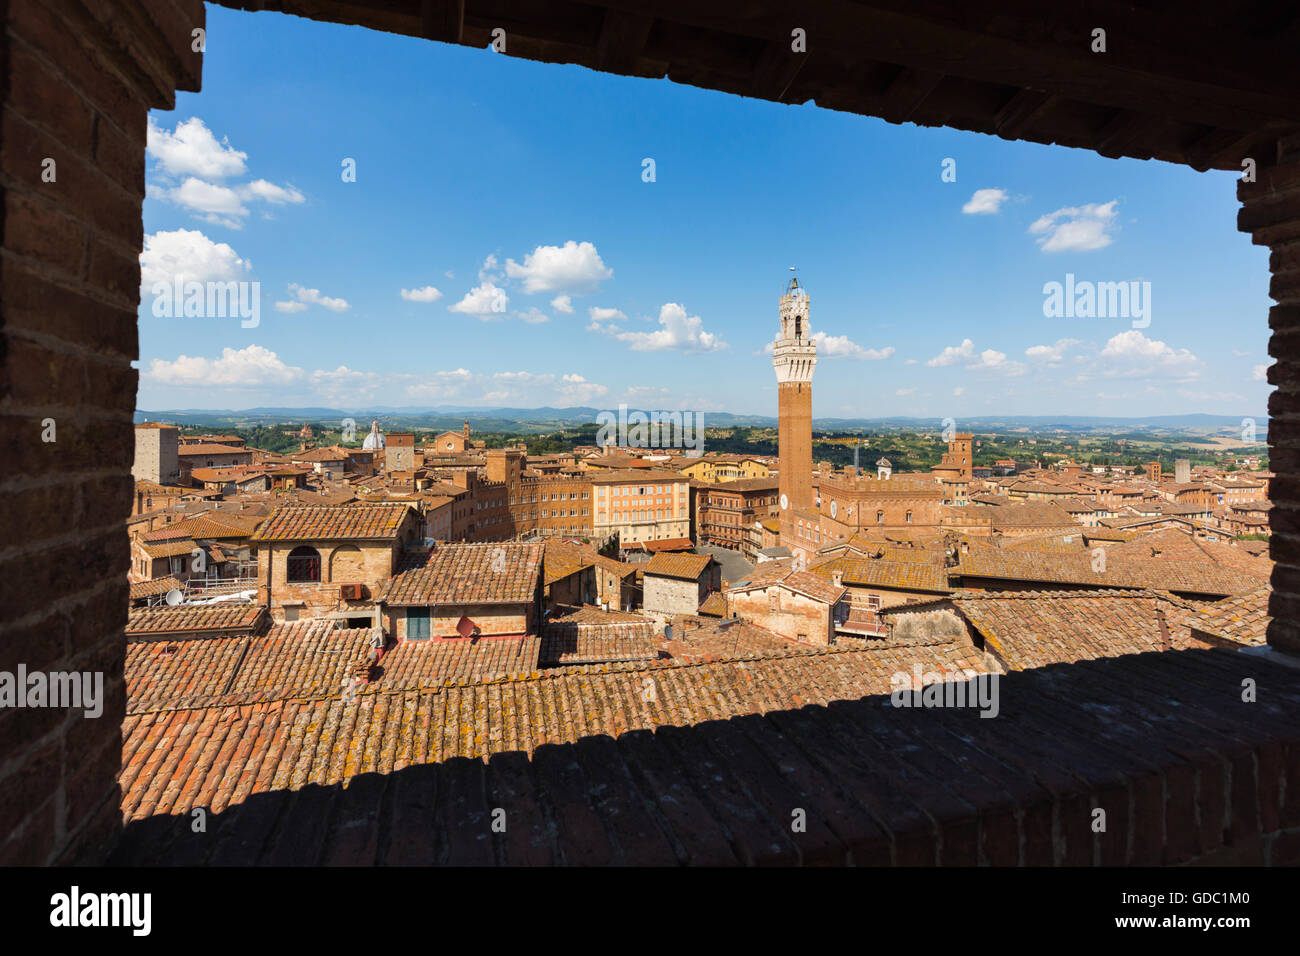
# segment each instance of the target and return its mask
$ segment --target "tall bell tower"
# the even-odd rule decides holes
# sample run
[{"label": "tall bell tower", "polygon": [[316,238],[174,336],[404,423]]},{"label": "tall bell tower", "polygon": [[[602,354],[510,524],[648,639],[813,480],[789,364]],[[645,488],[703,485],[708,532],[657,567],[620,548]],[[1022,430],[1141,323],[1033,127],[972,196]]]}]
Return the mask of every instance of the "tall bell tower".
[{"label": "tall bell tower", "polygon": [[810,296],[793,276],[779,302],[780,332],[774,343],[773,365],[778,383],[780,527],[782,542],[793,540],[791,521],[795,509],[812,509],[811,384],[816,362],[816,347],[810,338]]}]

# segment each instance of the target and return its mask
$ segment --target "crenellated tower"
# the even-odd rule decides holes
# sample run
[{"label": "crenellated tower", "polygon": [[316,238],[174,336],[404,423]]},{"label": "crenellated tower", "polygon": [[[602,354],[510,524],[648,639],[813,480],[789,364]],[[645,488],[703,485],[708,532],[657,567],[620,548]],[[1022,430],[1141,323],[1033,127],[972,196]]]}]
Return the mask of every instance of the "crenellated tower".
[{"label": "crenellated tower", "polygon": [[810,509],[813,505],[812,482],[811,385],[817,358],[815,345],[810,337],[810,296],[793,276],[779,302],[780,332],[774,343],[773,365],[778,383],[779,447],[780,468],[779,477],[781,538],[794,540],[788,529],[793,512],[799,509]]}]

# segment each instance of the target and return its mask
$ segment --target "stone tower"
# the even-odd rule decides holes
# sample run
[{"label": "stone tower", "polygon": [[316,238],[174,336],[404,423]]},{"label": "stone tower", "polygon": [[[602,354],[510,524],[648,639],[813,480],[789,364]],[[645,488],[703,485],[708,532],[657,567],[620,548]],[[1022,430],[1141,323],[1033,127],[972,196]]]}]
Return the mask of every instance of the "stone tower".
[{"label": "stone tower", "polygon": [[779,302],[780,332],[774,343],[773,365],[778,383],[780,527],[782,541],[793,540],[791,525],[794,510],[812,508],[811,385],[816,362],[816,348],[810,337],[810,298],[796,278],[792,278]]},{"label": "stone tower", "polygon": [[389,474],[397,472],[410,472],[415,470],[414,451],[414,433],[391,433],[386,437],[385,450],[385,471]]},{"label": "stone tower", "polygon": [[959,478],[968,479],[973,478],[973,435],[968,433],[954,435],[948,442],[948,449],[942,458],[941,465],[957,469]]}]

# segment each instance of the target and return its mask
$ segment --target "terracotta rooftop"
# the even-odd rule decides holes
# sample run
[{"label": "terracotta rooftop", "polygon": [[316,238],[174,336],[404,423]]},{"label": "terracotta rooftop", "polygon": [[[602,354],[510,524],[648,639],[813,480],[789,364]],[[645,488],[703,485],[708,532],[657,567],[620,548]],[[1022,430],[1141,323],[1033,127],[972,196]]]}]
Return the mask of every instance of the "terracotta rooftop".
[{"label": "terracotta rooftop", "polygon": [[640,542],[644,549],[652,553],[689,551],[694,548],[694,542],[689,538],[669,538]]},{"label": "terracotta rooftop", "polygon": [[259,629],[266,613],[262,606],[236,603],[218,603],[220,604],[130,609],[125,630],[128,639],[158,638],[163,636],[233,631],[254,631]]},{"label": "terracotta rooftop", "polygon": [[537,672],[540,640],[536,635],[471,639],[460,638],[405,641],[390,649],[381,662],[379,675],[373,686],[387,692],[427,690],[440,687],[449,682],[493,680],[512,675],[530,674]]},{"label": "terracotta rooftop", "polygon": [[711,590],[699,607],[698,614],[702,616],[725,617],[727,613],[727,604],[724,592]]},{"label": "terracotta rooftop", "polygon": [[660,552],[654,555],[645,567],[645,574],[687,580],[696,580],[715,559],[708,555]]},{"label": "terracotta rooftop", "polygon": [[772,657],[807,652],[807,646],[758,625],[739,619],[720,619],[700,616],[674,618],[670,621],[671,637],[665,637],[661,631],[655,638],[660,649],[678,662],[697,663],[751,656]]},{"label": "terracotta rooftop", "polygon": [[133,600],[165,593],[173,589],[181,588],[181,582],[172,576],[144,581],[130,584],[129,591],[129,599]]},{"label": "terracotta rooftop", "polygon": [[577,546],[549,540],[544,543],[544,584],[548,586],[595,564],[593,552],[587,552]]},{"label": "terracotta rooftop", "polygon": [[501,542],[442,544],[429,551],[415,552],[408,556],[401,569],[382,589],[376,599],[397,606],[419,606],[473,604],[525,604],[533,601],[542,569],[543,545],[534,543]]},{"label": "terracotta rooftop", "polygon": [[169,540],[165,540],[153,542],[141,539],[140,546],[150,559],[154,560],[171,557],[188,556],[197,548],[197,543],[187,536],[177,538],[168,535]]},{"label": "terracotta rooftop", "polygon": [[236,514],[218,511],[205,511],[141,536],[143,541],[152,542],[185,537],[195,539],[225,539],[248,538],[262,520],[261,516]]},{"label": "terracotta rooftop", "polygon": [[177,453],[179,458],[214,455],[251,454],[251,450],[245,447],[226,445],[214,443],[179,444]]},{"label": "terracotta rooftop", "polygon": [[344,461],[348,458],[349,450],[340,446],[317,447],[306,451],[290,453],[287,457],[292,461],[299,462],[304,461],[309,462]]},{"label": "terracotta rooftop", "polygon": [[639,615],[614,610],[608,611],[589,605],[578,607],[561,606],[547,621],[543,633],[539,660],[542,666],[596,664],[620,661],[653,660],[659,656],[655,641],[655,629],[652,621]]},{"label": "terracotta rooftop", "polygon": [[[407,695],[364,690],[354,700],[282,700],[259,707],[218,707],[127,716],[123,726],[122,812],[129,823],[110,864],[186,863],[195,864],[754,864],[758,863],[955,864],[1161,864],[1251,850],[1246,836],[1296,816],[1289,787],[1255,785],[1255,769],[1237,784],[1240,759],[1277,782],[1278,767],[1264,755],[1300,741],[1300,681],[1293,670],[1262,660],[1251,663],[1260,698],[1246,715],[1236,695],[1214,692],[1241,679],[1241,660],[1222,651],[1186,651],[1113,658],[1000,677],[1000,719],[984,720],[971,708],[908,709],[886,706],[888,676],[911,661],[856,651],[692,666],[584,669],[504,683],[469,684]],[[1092,793],[1133,808],[1148,825],[1093,834],[1088,816],[1067,811]],[[1190,779],[1223,793],[1219,818],[1204,822],[1194,813]],[[200,805],[209,811],[207,832],[198,835],[175,821]],[[502,834],[484,824],[495,806],[505,808],[512,825]],[[808,828],[795,834],[787,823],[791,805],[806,808]],[[645,676],[658,688],[650,701],[641,691]],[[927,669],[962,663],[937,656]]]},{"label": "terracotta rooftop", "polygon": [[392,540],[397,537],[403,520],[413,510],[411,505],[396,503],[358,503],[349,505],[321,506],[286,504],[267,517],[252,537],[253,541],[367,540]]},{"label": "terracotta rooftop", "polygon": [[[1190,635],[1187,624],[1198,606],[1168,594],[1150,591],[1091,591],[1049,592],[1021,591],[1017,592],[957,592],[949,601],[983,638],[985,649],[994,654],[1004,670],[1020,670],[1060,663],[1173,649],[1204,648],[1210,646]],[[905,605],[884,609],[879,613],[897,625],[901,614],[934,607],[933,601],[923,605]]]},{"label": "terracotta rooftop", "polygon": [[337,629],[328,621],[304,621],[273,626],[264,636],[128,642],[126,660],[127,714],[229,704],[255,704],[286,697],[336,696],[357,664],[365,660],[370,648],[371,629]]},{"label": "terracotta rooftop", "polygon": [[972,505],[966,509],[973,516],[984,516],[992,518],[993,528],[1047,527],[1074,527],[1079,525],[1070,513],[1055,503],[1044,501],[1022,501],[1016,503],[996,506]]},{"label": "terracotta rooftop", "polygon": [[752,492],[773,491],[777,490],[779,486],[779,480],[776,476],[739,479],[705,485],[710,491],[742,493]]},{"label": "terracotta rooftop", "polygon": [[1269,598],[1273,589],[1267,585],[1245,593],[1229,597],[1210,605],[1201,607],[1190,620],[1190,625],[1195,631],[1249,646],[1261,646],[1266,644],[1266,631],[1271,618],[1269,611]]},{"label": "terracotta rooftop", "polygon": [[1053,552],[1070,552],[1086,550],[1088,546],[1082,527],[1077,531],[1066,532],[1058,531],[1051,534],[1004,538],[997,543],[1003,550],[1014,551]]},{"label": "terracotta rooftop", "polygon": [[1167,529],[1139,535],[1122,544],[1108,548],[1108,554],[1119,554],[1169,558],[1196,562],[1211,561],[1226,567],[1237,569],[1266,581],[1271,571],[1271,562],[1252,554],[1241,546],[1196,537],[1184,530]]},{"label": "terracotta rooftop", "polygon": [[656,469],[648,468],[618,469],[607,470],[603,469],[588,470],[583,476],[594,484],[634,483],[648,484],[665,483],[681,483],[686,480],[680,473]]},{"label": "terracotta rooftop", "polygon": [[958,565],[950,570],[950,577],[960,579],[962,583],[979,578],[1077,585],[1106,588],[1146,588],[1178,592],[1224,596],[1251,590],[1260,584],[1261,577],[1207,561],[1189,561],[1106,552],[1104,570],[1093,570],[1094,556],[1089,552],[1076,554],[1064,553],[1047,554],[985,549],[962,554]]},{"label": "terracotta rooftop", "polygon": [[882,587],[900,590],[946,593],[949,589],[947,570],[938,565],[863,558],[850,555],[844,555],[809,569],[810,573],[830,580],[834,571],[841,571],[844,585],[863,587]]},{"label": "terracotta rooftop", "polygon": [[[755,568],[755,572],[728,589],[728,593],[741,592],[778,585],[819,602],[834,605],[845,595],[847,589],[844,585],[837,586],[831,583],[830,576],[803,570],[793,570],[789,562],[765,562]],[[767,565],[779,564],[785,565],[783,574],[779,568],[764,573],[759,573],[761,569],[766,572]]]}]

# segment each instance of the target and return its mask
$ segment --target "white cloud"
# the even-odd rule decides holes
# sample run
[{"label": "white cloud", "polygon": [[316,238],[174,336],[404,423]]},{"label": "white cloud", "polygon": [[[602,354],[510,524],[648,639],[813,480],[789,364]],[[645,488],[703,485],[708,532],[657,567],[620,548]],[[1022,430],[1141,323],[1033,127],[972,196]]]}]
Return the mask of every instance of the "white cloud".
[{"label": "white cloud", "polygon": [[152,185],[148,192],[150,196],[171,202],[195,214],[197,218],[239,230],[250,211],[244,202],[264,201],[279,205],[304,202],[305,198],[302,193],[291,187],[287,189],[262,180],[236,187],[215,184],[193,177],[188,177],[178,186]]},{"label": "white cloud", "polygon": [[155,282],[224,281],[241,280],[248,277],[250,266],[228,244],[214,242],[197,230],[178,229],[173,231],[162,231],[145,237],[143,251],[140,256],[142,289],[150,289]]},{"label": "white cloud", "polygon": [[408,385],[405,389],[405,395],[412,399],[435,400],[461,396],[465,387],[473,382],[476,376],[467,369],[459,368],[453,370],[442,370],[420,375],[420,382]]},{"label": "white cloud", "polygon": [[1109,363],[1099,367],[1099,374],[1108,377],[1135,377],[1152,376],[1171,377],[1186,381],[1198,378],[1204,363],[1187,349],[1174,349],[1162,341],[1149,339],[1139,331],[1131,329],[1113,336],[1100,352],[1100,358]]},{"label": "white cloud", "polygon": [[989,372],[997,372],[1005,376],[1018,376],[1024,374],[1027,370],[1024,364],[1013,360],[1009,362],[1005,353],[992,349],[987,349],[977,353],[972,340],[967,338],[958,346],[945,347],[942,352],[925,363],[929,367],[948,367],[960,365],[969,370]]},{"label": "white cloud", "polygon": [[277,311],[284,313],[299,313],[304,311],[309,307],[306,302],[296,301],[278,301],[273,304]]},{"label": "white cloud", "polygon": [[595,323],[612,320],[626,320],[626,316],[622,311],[615,308],[595,307],[590,307],[588,310],[590,319]]},{"label": "white cloud", "polygon": [[166,198],[194,212],[238,217],[247,216],[247,210],[237,192],[231,188],[206,182],[190,176],[179,187],[163,191]]},{"label": "white cloud", "polygon": [[522,265],[509,258],[506,264],[506,274],[511,278],[523,278],[525,293],[566,291],[576,293],[594,290],[601,281],[612,277],[613,271],[607,268],[593,244],[585,241],[580,243],[570,240],[562,246],[539,246],[526,256]]},{"label": "white cloud", "polygon": [[583,376],[576,374],[567,374],[562,377],[559,393],[565,400],[579,404],[583,404],[608,393],[608,388],[602,384],[588,382]]},{"label": "white cloud", "polygon": [[1110,233],[1117,227],[1116,216],[1117,199],[1104,204],[1089,204],[1079,207],[1065,207],[1039,218],[1028,228],[1031,234],[1043,236],[1037,242],[1044,252],[1087,251],[1102,248],[1111,244],[1113,237]]},{"label": "white cloud", "polygon": [[961,397],[965,392],[965,387],[956,387],[953,391],[954,397]]},{"label": "white cloud", "polygon": [[1033,346],[1025,350],[1025,355],[1033,361],[1045,363],[1050,366],[1054,366],[1062,362],[1067,352],[1074,346],[1080,344],[1078,339],[1059,339],[1054,345],[1043,345]]},{"label": "white cloud", "polygon": [[243,349],[224,348],[220,358],[212,359],[182,355],[173,361],[154,359],[142,377],[155,384],[192,387],[252,387],[273,385],[280,386],[291,384],[301,379],[303,375],[302,369],[286,365],[276,353],[258,345],[250,345]]},{"label": "white cloud", "polygon": [[569,314],[574,312],[570,295],[560,295],[551,300],[551,307],[557,312]]},{"label": "white cloud", "polygon": [[249,200],[259,200],[278,205],[287,204],[299,204],[305,201],[305,196],[298,190],[291,186],[285,187],[279,186],[262,179],[258,179],[237,188],[240,196]]},{"label": "white cloud", "polygon": [[503,316],[510,300],[505,292],[489,280],[483,282],[477,287],[468,292],[461,301],[449,307],[449,311],[476,316],[482,318],[489,318],[494,315]]},{"label": "white cloud", "polygon": [[1269,366],[1264,364],[1260,364],[1253,367],[1251,377],[1252,381],[1263,382],[1267,382],[1267,373]]},{"label": "white cloud", "polygon": [[980,352],[977,360],[965,366],[968,370],[985,371],[995,371],[1007,376],[1017,376],[1025,373],[1026,368],[1023,364],[1016,361],[1008,361],[1005,353],[990,349]]},{"label": "white cloud", "polygon": [[495,373],[490,377],[495,386],[493,391],[484,396],[488,400],[499,402],[529,402],[542,405],[562,405],[585,404],[608,393],[608,388],[602,384],[590,382],[577,373],[568,373],[560,376],[550,373],[533,373],[525,371]]},{"label": "white cloud", "polygon": [[715,334],[706,332],[702,329],[702,319],[698,316],[688,316],[684,307],[677,303],[666,303],[661,308],[658,321],[661,328],[653,332],[616,332],[615,337],[637,351],[677,350],[688,352],[698,352],[715,351],[726,348],[726,343],[721,341]]},{"label": "white cloud", "polygon": [[442,297],[442,292],[430,285],[422,288],[402,289],[400,291],[401,298],[407,301],[425,303],[431,303]]},{"label": "white cloud", "polygon": [[246,154],[217,141],[201,120],[193,117],[178,124],[174,133],[161,128],[150,117],[147,139],[147,152],[159,161],[155,171],[164,182],[147,184],[147,196],[173,203],[191,212],[196,218],[233,229],[240,229],[249,212],[246,203],[297,204],[305,201],[304,195],[293,186],[280,186],[261,178],[235,187],[211,182],[246,172]]},{"label": "white cloud", "polygon": [[973,341],[967,338],[958,346],[945,347],[940,354],[927,361],[926,365],[930,367],[943,367],[955,365],[965,361],[974,360],[975,354]]},{"label": "white cloud", "polygon": [[916,393],[916,388],[901,388],[896,390],[895,395],[898,396],[908,396]]},{"label": "white cloud", "polygon": [[543,313],[536,307],[531,307],[525,312],[516,312],[515,317],[528,324],[541,324],[549,321],[549,316]]},{"label": "white cloud", "polygon": [[999,210],[1000,204],[1008,198],[1008,194],[1003,189],[997,188],[976,189],[970,200],[963,205],[962,210],[963,214],[996,214]]},{"label": "white cloud", "polygon": [[486,257],[482,266],[478,272],[479,283],[490,282],[494,284],[503,283],[506,278],[499,268],[499,263],[494,253]]},{"label": "white cloud", "polygon": [[332,298],[321,294],[320,290],[303,287],[295,283],[290,283],[288,288],[297,301],[288,303],[276,302],[276,307],[279,311],[290,312],[303,311],[296,305],[307,304],[315,304],[336,312],[346,311],[350,306],[346,301],[340,298]]},{"label": "white cloud", "polygon": [[174,132],[161,128],[151,116],[148,125],[146,147],[148,154],[155,157],[167,174],[178,177],[190,175],[217,179],[244,174],[246,167],[247,154],[233,149],[224,137],[220,144],[201,119],[194,117],[178,123]]},{"label": "white cloud", "polygon": [[895,349],[891,346],[880,349],[867,349],[853,342],[846,336],[832,336],[820,331],[811,334],[810,338],[815,343],[819,356],[832,357],[842,357],[871,361],[887,359],[893,356]]}]

